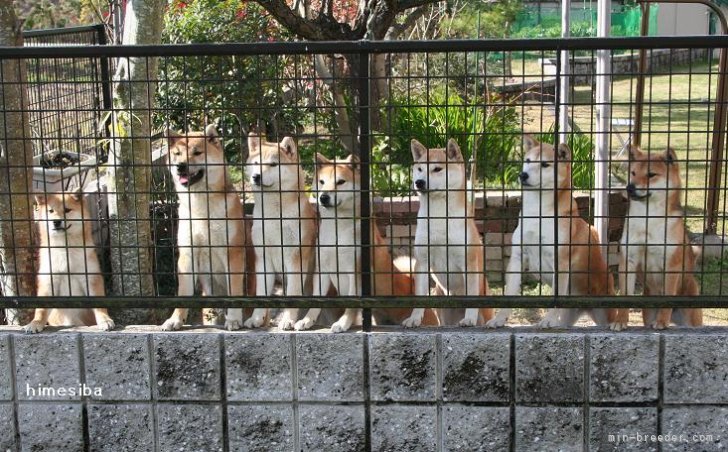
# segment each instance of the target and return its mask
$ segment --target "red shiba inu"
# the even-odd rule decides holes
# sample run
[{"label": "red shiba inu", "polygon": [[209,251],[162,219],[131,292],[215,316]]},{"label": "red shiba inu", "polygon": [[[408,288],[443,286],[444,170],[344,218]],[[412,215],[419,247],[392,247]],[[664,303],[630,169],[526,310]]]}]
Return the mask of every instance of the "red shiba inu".
[{"label": "red shiba inu", "polygon": [[[80,191],[72,193],[52,193],[36,196],[36,219],[40,227],[40,264],[37,279],[37,288],[38,296],[89,296],[96,297],[105,295],[104,283],[92,236],[91,218]],[[42,331],[46,325],[57,326],[86,326],[97,325],[100,330],[112,330],[115,326],[106,309],[50,309],[38,308],[32,321],[23,328],[28,334]]]},{"label": "red shiba inu", "polygon": [[[696,296],[700,293],[694,274],[695,256],[687,234],[680,200],[682,184],[675,151],[670,149],[661,154],[648,154],[635,147],[631,147],[629,167],[630,173],[629,183],[626,188],[630,203],[621,243],[622,255],[619,272],[620,278],[620,290],[623,295],[634,295],[637,278],[641,280],[645,295]],[[702,309],[643,309],[644,325],[657,329],[667,328],[671,320],[681,326],[702,326]],[[619,330],[626,328],[628,320],[628,309],[620,309],[617,320],[611,325],[612,329]]]}]

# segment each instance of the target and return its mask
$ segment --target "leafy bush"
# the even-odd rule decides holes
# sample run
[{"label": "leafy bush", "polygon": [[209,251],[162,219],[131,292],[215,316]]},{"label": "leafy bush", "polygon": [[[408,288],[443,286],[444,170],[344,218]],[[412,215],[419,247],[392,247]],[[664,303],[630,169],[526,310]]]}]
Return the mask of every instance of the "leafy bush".
[{"label": "leafy bush", "polygon": [[[583,133],[578,127],[574,127],[567,137],[567,142],[572,154],[572,184],[575,189],[590,190],[594,188],[594,162],[593,157],[594,145],[591,136]],[[555,138],[554,127],[552,126],[548,132],[539,135],[538,139],[542,142],[547,143],[554,144]]]},{"label": "leafy bush", "polygon": [[[296,105],[284,109],[283,89],[277,81],[285,65],[284,57],[275,56],[201,56],[191,58],[175,57],[166,58],[160,62],[160,80],[158,98],[161,114],[157,115],[155,125],[159,128],[166,127],[165,121],[169,119],[169,126],[181,130],[201,130],[205,124],[215,121],[223,136],[227,157],[234,162],[240,161],[240,155],[248,125],[275,118],[279,123],[288,124],[295,123]],[[262,8],[253,3],[239,0],[173,0],[165,15],[163,43],[245,42],[273,40],[282,37],[279,29]]]},{"label": "leafy bush", "polygon": [[444,147],[449,138],[454,138],[461,147],[467,161],[476,150],[476,164],[478,180],[501,187],[516,182],[521,160],[515,158],[516,143],[521,134],[519,117],[515,108],[494,96],[490,97],[484,106],[478,105],[474,108],[454,90],[436,89],[425,95],[395,98],[386,109],[388,116],[387,130],[375,141],[373,161],[380,163],[372,169],[376,189],[389,194],[401,194],[410,192],[409,168],[412,163],[410,144],[411,138],[416,138],[428,147]]}]

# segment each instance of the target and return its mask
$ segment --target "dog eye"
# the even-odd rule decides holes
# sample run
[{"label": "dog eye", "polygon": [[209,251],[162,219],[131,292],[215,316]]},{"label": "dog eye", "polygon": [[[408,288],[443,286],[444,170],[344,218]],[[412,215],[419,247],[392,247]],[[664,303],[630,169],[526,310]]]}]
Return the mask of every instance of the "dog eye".
[{"label": "dog eye", "polygon": [[550,167],[550,164],[546,162],[542,162],[541,165],[544,168],[546,168]]},{"label": "dog eye", "polygon": [[73,209],[67,208],[63,210],[65,211],[64,212],[67,214],[73,211],[71,210]]},{"label": "dog eye", "polygon": [[272,168],[277,166],[279,164],[276,162],[272,162],[268,165]]},{"label": "dog eye", "polygon": [[193,155],[196,156],[198,156],[202,154],[202,152],[200,151],[195,150],[194,152],[193,150]]},{"label": "dog eye", "polygon": [[632,176],[636,176],[636,172],[634,171],[632,171],[631,174]]},{"label": "dog eye", "polygon": [[443,168],[441,167],[435,167],[433,170],[434,173],[438,173],[442,171]]},{"label": "dog eye", "polygon": [[342,185],[346,183],[346,180],[345,180],[341,179],[343,180],[338,180],[337,183],[337,185]]},{"label": "dog eye", "polygon": [[649,172],[648,175],[649,178],[653,178],[658,175],[658,174],[651,172]]},{"label": "dog eye", "polygon": [[54,209],[50,209],[49,208],[48,213],[53,214],[55,212]]},{"label": "dog eye", "polygon": [[531,161],[531,159],[530,158],[526,158],[525,162],[528,163],[532,162]]},{"label": "dog eye", "polygon": [[325,183],[325,181],[323,180],[319,180],[319,184],[322,185],[326,184]]},{"label": "dog eye", "polygon": [[422,172],[422,168],[420,167],[417,168],[418,172]]}]

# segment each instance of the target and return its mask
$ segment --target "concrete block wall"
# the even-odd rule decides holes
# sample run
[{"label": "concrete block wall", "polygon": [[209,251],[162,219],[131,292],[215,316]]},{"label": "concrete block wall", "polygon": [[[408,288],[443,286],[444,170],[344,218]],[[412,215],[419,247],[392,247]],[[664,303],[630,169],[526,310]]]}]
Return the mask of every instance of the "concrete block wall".
[{"label": "concrete block wall", "polygon": [[[728,334],[720,330],[609,333],[593,329],[546,333],[528,328],[497,331],[469,330],[423,330],[403,332],[395,329],[366,334],[288,333],[256,332],[230,333],[212,329],[189,330],[179,333],[162,333],[132,328],[106,334],[75,330],[29,336],[6,326],[0,332],[0,450],[99,451],[235,451],[250,450],[373,451],[628,450],[724,450],[728,445]],[[72,388],[81,385],[103,392],[89,396],[31,393],[28,388]],[[663,434],[686,439],[657,443],[643,438]],[[617,444],[616,435],[630,435],[634,438]]]}]

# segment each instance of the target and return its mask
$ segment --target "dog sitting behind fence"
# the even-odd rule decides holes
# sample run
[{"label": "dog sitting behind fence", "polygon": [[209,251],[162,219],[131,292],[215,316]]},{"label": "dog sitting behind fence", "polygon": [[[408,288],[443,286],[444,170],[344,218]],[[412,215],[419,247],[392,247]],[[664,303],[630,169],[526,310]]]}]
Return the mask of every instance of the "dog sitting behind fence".
[{"label": "dog sitting behind fence", "polygon": [[[105,295],[104,284],[98,259],[94,247],[89,213],[80,190],[72,193],[52,193],[36,196],[36,219],[39,225],[41,242],[40,251],[40,264],[37,279],[37,288],[38,296],[76,296],[80,297]],[[55,326],[86,326],[97,325],[100,330],[112,330],[115,324],[105,309],[53,309],[37,308],[33,319],[24,329],[26,333],[36,333],[42,331],[46,325]]]},{"label": "dog sitting behind fence", "polygon": [[[183,135],[172,131],[168,132],[168,161],[179,199],[178,248],[178,296],[192,296],[198,283],[203,296],[221,295],[244,296],[246,260],[246,230],[240,199],[230,184],[221,143],[213,125],[208,125],[204,132],[189,132]],[[188,309],[175,309],[174,313],[162,326],[163,330],[179,330],[187,318]],[[225,327],[231,331],[242,327],[243,310],[238,308],[226,310]],[[215,310],[203,309],[203,320],[204,324],[216,324]]]}]

